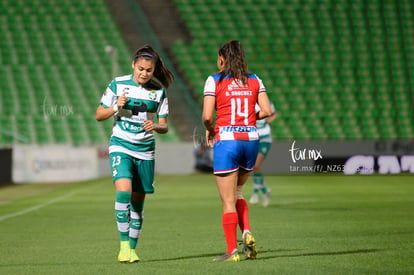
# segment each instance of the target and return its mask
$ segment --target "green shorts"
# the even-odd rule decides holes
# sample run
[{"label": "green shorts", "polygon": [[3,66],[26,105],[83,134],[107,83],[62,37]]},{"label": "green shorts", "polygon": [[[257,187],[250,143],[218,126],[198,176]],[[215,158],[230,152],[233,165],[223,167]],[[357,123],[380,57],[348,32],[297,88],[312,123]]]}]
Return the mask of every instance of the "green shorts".
[{"label": "green shorts", "polygon": [[154,193],[154,160],[143,160],[135,158],[127,154],[119,152],[110,153],[110,162],[113,180],[114,184],[118,179],[130,179],[132,186],[132,192],[147,193]]},{"label": "green shorts", "polygon": [[271,145],[273,143],[267,142],[260,142],[259,145],[259,151],[257,151],[266,157],[269,151],[270,151]]}]

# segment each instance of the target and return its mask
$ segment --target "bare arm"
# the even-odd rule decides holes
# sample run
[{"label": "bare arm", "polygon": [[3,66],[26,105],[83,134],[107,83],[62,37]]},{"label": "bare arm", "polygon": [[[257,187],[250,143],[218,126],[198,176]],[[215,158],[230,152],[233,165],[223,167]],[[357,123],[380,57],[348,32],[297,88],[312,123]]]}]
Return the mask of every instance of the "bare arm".
[{"label": "bare arm", "polygon": [[119,97],[117,102],[116,105],[106,108],[101,105],[99,105],[96,111],[95,117],[97,121],[102,121],[107,119],[113,116],[117,111],[116,109],[120,109],[121,108],[126,104],[127,98],[124,93],[123,95]]},{"label": "bare arm", "polygon": [[258,94],[258,104],[260,108],[260,111],[256,113],[256,119],[258,120],[269,117],[272,113],[271,107],[269,101],[267,94],[264,92]]},{"label": "bare arm", "polygon": [[152,120],[148,120],[144,121],[143,126],[145,131],[149,132],[154,130],[154,131],[158,133],[163,134],[168,132],[168,121],[167,117],[160,117],[162,118],[158,118],[158,124],[153,122]]},{"label": "bare arm", "polygon": [[205,96],[204,99],[203,110],[202,119],[204,124],[206,128],[206,139],[207,145],[212,146],[214,142],[215,132],[213,126],[213,122],[214,122],[213,118],[215,105],[215,97],[213,96]]},{"label": "bare arm", "polygon": [[268,118],[267,116],[266,122],[269,123],[273,122],[278,116],[278,114],[279,113],[276,112],[272,113]]},{"label": "bare arm", "polygon": [[204,99],[203,110],[202,119],[204,124],[207,129],[212,128],[213,124],[213,117],[215,105],[215,97],[213,96],[205,96]]},{"label": "bare arm", "polygon": [[99,105],[96,111],[95,117],[97,121],[102,121],[107,119],[111,117],[115,114],[114,106],[112,106],[108,108],[106,108],[101,105]]}]

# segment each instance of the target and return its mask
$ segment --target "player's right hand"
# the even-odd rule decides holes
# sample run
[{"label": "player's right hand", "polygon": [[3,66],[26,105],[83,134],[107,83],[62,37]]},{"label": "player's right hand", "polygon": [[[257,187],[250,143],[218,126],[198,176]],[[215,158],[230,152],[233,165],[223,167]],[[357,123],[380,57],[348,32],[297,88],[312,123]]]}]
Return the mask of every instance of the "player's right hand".
[{"label": "player's right hand", "polygon": [[214,129],[207,129],[206,132],[206,142],[207,146],[208,146],[212,148],[213,148],[213,147],[215,140],[215,133]]},{"label": "player's right hand", "polygon": [[117,104],[119,108],[121,108],[126,104],[127,100],[126,94],[124,91],[123,95],[118,98]]}]

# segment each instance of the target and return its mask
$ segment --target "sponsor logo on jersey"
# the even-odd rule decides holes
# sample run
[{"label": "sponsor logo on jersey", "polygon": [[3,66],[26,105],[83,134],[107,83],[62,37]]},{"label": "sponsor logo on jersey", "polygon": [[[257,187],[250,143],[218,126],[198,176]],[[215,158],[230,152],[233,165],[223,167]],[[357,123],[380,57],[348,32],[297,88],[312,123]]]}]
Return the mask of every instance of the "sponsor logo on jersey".
[{"label": "sponsor logo on jersey", "polygon": [[125,121],[122,121],[121,124],[124,130],[129,130],[137,132],[139,132],[143,131],[143,127],[134,125],[135,124],[131,124]]},{"label": "sponsor logo on jersey", "polygon": [[228,86],[228,90],[231,91],[234,89],[247,88],[247,85],[244,85],[241,80],[234,79]]},{"label": "sponsor logo on jersey", "polygon": [[219,133],[221,134],[225,132],[245,133],[256,133],[257,131],[256,127],[252,126],[226,126],[224,127],[220,127],[219,129]]},{"label": "sponsor logo on jersey", "polygon": [[137,100],[134,100],[130,103],[134,106],[132,108],[132,112],[134,115],[138,115],[138,113],[142,112],[146,112],[148,109],[147,105],[141,100],[135,99]]}]

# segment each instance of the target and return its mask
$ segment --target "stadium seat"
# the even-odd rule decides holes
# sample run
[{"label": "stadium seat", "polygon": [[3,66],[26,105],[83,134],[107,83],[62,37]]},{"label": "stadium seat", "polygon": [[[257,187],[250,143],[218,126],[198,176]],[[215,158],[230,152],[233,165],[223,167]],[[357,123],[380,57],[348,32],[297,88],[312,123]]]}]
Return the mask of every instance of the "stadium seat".
[{"label": "stadium seat", "polygon": [[[408,96],[412,92],[414,80],[414,24],[413,2],[408,0],[379,2],[375,1],[322,0],[302,1],[298,0],[292,1],[279,0],[275,1],[247,1],[236,6],[215,1],[199,0],[195,2],[180,0],[174,0],[193,37],[201,37],[199,31],[204,30],[203,38],[211,42],[212,47],[217,47],[230,39],[240,39],[244,46],[249,63],[249,69],[262,77],[271,98],[280,112],[280,118],[272,124],[274,138],[351,139],[391,138],[397,137],[413,138],[412,116],[413,102]],[[196,38],[189,44],[178,42],[173,46],[173,50],[190,83],[202,99],[201,88],[206,78],[205,69],[215,63],[214,57],[199,60],[204,49]],[[190,12],[197,10],[197,5],[217,16],[211,17],[200,16],[203,20],[199,20]],[[392,116],[392,120],[384,118],[397,110],[401,110],[400,115]],[[299,114],[316,114],[311,120]],[[185,58],[179,58],[185,52]],[[217,34],[218,28],[222,34]]]},{"label": "stadium seat", "polygon": [[[2,93],[0,105],[2,112],[0,116],[2,130],[4,125],[5,132],[1,132],[0,146],[8,146],[14,143],[31,143],[44,144],[48,143],[97,144],[107,143],[111,130],[111,121],[97,123],[94,118],[95,109],[104,90],[112,78],[112,59],[105,51],[105,45],[111,45],[117,48],[120,62],[120,73],[130,73],[130,65],[120,60],[128,60],[131,54],[104,1],[76,1],[71,0],[49,1],[16,0],[16,1],[0,1],[0,49],[0,61],[2,65],[0,76],[1,89],[8,92]],[[21,121],[27,121],[24,127]]]}]

